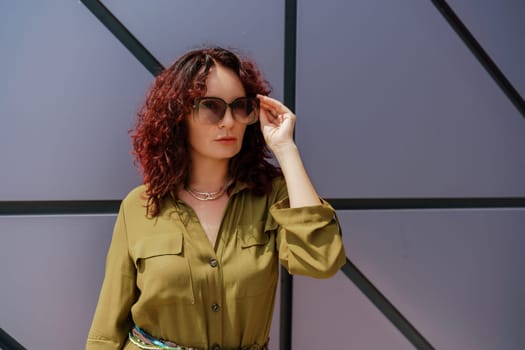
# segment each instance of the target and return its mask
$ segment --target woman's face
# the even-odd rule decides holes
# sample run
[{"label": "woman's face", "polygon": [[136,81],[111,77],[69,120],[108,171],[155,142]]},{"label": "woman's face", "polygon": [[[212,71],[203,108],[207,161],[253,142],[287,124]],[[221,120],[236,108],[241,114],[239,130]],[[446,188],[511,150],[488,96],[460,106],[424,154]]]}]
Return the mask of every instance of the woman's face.
[{"label": "woman's face", "polygon": [[[227,107],[224,117],[217,123],[213,124],[205,123],[198,116],[190,115],[188,119],[190,154],[192,162],[196,162],[207,159],[222,160],[228,160],[233,157],[240,151],[246,126],[233,118],[231,108]],[[216,97],[220,98],[229,104],[237,98],[245,96],[245,90],[240,80],[233,71],[220,65],[214,65],[210,70],[206,82],[206,93],[205,97]],[[198,114],[202,111],[199,109]]]}]

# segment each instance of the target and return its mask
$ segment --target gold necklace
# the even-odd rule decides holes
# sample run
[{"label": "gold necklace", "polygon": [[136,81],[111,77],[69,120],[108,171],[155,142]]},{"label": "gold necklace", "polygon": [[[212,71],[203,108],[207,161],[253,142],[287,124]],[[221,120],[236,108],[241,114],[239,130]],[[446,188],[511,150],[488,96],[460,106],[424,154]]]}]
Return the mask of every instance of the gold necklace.
[{"label": "gold necklace", "polygon": [[218,191],[212,192],[204,192],[198,191],[188,186],[184,188],[191,196],[198,200],[203,201],[208,201],[215,200],[219,198],[225,193],[226,185],[228,181],[228,179],[227,178],[225,182]]}]

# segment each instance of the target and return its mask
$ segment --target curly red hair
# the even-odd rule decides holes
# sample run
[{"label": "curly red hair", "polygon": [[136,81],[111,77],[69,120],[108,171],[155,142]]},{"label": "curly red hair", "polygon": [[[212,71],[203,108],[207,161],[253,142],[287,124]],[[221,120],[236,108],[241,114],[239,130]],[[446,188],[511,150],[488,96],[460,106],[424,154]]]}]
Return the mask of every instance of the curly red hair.
[{"label": "curly red hair", "polygon": [[[206,79],[211,67],[218,64],[230,69],[238,75],[247,95],[263,94],[268,95],[271,91],[269,84],[263,78],[254,62],[231,51],[218,47],[208,47],[187,52],[157,76],[146,96],[145,103],[138,113],[137,123],[131,133],[135,162],[140,164],[146,186],[147,209],[148,215],[155,217],[161,211],[163,202],[167,195],[175,199],[178,188],[187,184],[191,160],[188,145],[188,131],[185,119],[191,114],[194,99],[206,95]],[[259,196],[271,191],[273,179],[281,174],[280,169],[265,160],[271,156],[263,137],[259,122],[247,126],[240,152],[229,161],[229,176],[234,180],[246,183],[249,189]],[[234,182],[228,187],[228,193],[233,189]]]}]

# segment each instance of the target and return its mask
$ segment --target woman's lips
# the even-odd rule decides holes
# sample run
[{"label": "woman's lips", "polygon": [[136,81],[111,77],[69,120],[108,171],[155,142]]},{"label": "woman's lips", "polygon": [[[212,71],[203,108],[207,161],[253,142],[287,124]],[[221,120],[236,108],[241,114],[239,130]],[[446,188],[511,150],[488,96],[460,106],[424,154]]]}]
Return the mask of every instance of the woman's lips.
[{"label": "woman's lips", "polygon": [[220,137],[222,138],[218,138],[214,141],[220,142],[218,143],[229,144],[234,143],[238,140],[234,137]]}]

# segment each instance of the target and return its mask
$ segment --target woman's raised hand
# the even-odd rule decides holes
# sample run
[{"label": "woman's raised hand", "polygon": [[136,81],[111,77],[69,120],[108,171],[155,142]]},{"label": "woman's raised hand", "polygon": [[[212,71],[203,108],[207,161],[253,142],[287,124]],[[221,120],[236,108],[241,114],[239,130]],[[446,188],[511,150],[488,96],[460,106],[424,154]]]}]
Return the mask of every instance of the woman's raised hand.
[{"label": "woman's raised hand", "polygon": [[293,133],[296,117],[286,106],[279,101],[270,97],[261,95],[257,95],[260,102],[260,121],[262,133],[269,148],[274,152],[279,150],[280,148],[295,145],[293,138]]}]

